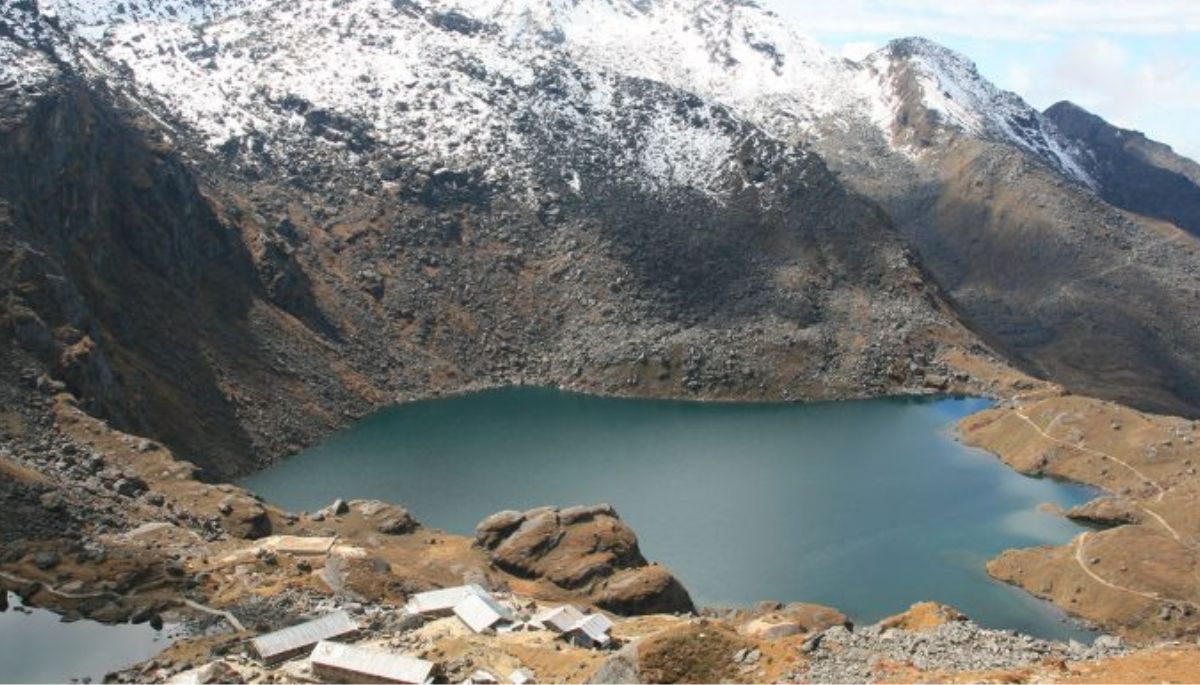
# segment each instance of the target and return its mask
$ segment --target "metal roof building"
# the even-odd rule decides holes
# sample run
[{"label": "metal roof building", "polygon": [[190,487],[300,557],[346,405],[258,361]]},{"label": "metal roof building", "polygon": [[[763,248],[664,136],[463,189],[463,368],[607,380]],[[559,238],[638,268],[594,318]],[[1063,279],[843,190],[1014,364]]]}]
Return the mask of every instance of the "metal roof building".
[{"label": "metal roof building", "polygon": [[307,653],[318,643],[324,640],[347,636],[357,632],[358,626],[346,612],[340,611],[318,619],[254,638],[251,642],[251,648],[260,660],[267,664],[274,664]]},{"label": "metal roof building", "polygon": [[312,652],[311,662],[314,674],[330,681],[356,683],[395,683],[407,685],[419,685],[433,681],[436,668],[435,663],[389,652],[384,650],[347,645],[334,642],[321,641]]},{"label": "metal roof building", "polygon": [[584,619],[585,615],[575,607],[571,605],[565,605],[539,613],[534,617],[533,622],[541,624],[545,627],[560,633],[568,631],[580,621]]},{"label": "metal roof building", "polygon": [[477,584],[461,586],[419,593],[410,597],[405,609],[410,613],[426,615],[451,615],[456,605],[468,596],[490,597],[489,593]]},{"label": "metal roof building", "polygon": [[569,640],[584,647],[597,646],[603,647],[611,641],[608,631],[614,625],[607,617],[597,614],[592,614],[580,621],[565,632]]},{"label": "metal roof building", "polygon": [[513,621],[513,614],[508,608],[501,605],[490,595],[482,595],[469,594],[453,607],[453,612],[472,630],[478,634],[491,629],[499,623],[507,623]]}]

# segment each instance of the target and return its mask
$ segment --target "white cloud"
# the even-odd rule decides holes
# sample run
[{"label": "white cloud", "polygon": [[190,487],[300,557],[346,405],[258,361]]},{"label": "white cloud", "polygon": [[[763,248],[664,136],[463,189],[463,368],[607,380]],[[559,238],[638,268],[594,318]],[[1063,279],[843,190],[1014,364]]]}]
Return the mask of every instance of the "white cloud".
[{"label": "white cloud", "polygon": [[1111,38],[1087,38],[1073,41],[1048,67],[1038,70],[1036,78],[1030,77],[1025,87],[1020,86],[1022,66],[1013,65],[1016,75],[1011,85],[1037,105],[1044,106],[1061,99],[1068,99],[1104,117],[1120,127],[1143,129],[1148,135],[1178,144],[1184,154],[1195,156],[1200,150],[1200,141],[1188,123],[1200,117],[1200,66],[1179,55],[1139,56]]}]

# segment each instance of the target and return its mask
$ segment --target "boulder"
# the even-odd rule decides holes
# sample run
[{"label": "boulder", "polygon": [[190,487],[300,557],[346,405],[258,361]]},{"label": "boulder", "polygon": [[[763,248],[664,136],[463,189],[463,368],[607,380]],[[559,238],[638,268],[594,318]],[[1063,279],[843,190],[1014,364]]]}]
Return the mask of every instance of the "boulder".
[{"label": "boulder", "polygon": [[632,614],[694,611],[694,604],[683,586],[664,568],[649,565],[639,549],[636,534],[619,517],[610,504],[564,508],[543,507],[522,512],[506,511],[489,516],[476,527],[476,545],[489,552],[490,562],[498,569],[521,578],[546,580],[562,589],[580,592],[599,605],[615,613]]},{"label": "boulder", "polygon": [[621,571],[593,592],[593,599],[599,607],[620,615],[634,615],[664,613],[690,613],[695,611],[695,605],[683,585],[665,568],[655,564]]},{"label": "boulder", "polygon": [[40,570],[50,570],[58,566],[61,560],[60,554],[52,550],[38,551],[33,558],[33,564]]},{"label": "boulder", "polygon": [[229,664],[223,661],[214,661],[194,669],[182,672],[171,678],[170,683],[184,684],[209,685],[228,683],[237,683],[244,682],[245,678]]},{"label": "boulder", "polygon": [[491,515],[478,524],[476,528],[476,545],[489,550],[493,549],[513,532],[524,520],[524,513],[512,510],[506,510]]},{"label": "boulder", "polygon": [[1107,497],[1100,497],[1068,510],[1065,515],[1071,519],[1080,522],[1103,526],[1118,526],[1140,523],[1142,516],[1137,506],[1121,498]]},{"label": "boulder", "polygon": [[643,682],[639,675],[637,646],[635,642],[625,646],[605,659],[589,679],[588,682],[606,685],[632,685]]},{"label": "boulder", "polygon": [[743,626],[742,633],[748,636],[764,640],[772,640],[805,633],[803,626],[796,621],[776,620],[765,618],[755,619]]},{"label": "boulder", "polygon": [[952,607],[932,602],[921,602],[912,605],[909,609],[902,613],[886,618],[878,624],[881,630],[898,629],[916,632],[930,631],[942,625],[968,621],[967,617]]},{"label": "boulder", "polygon": [[846,615],[835,609],[817,604],[795,603],[786,605],[778,604],[774,606],[759,604],[749,616],[744,618],[738,632],[745,635],[767,640],[800,634],[812,634],[834,626],[852,627],[852,623]]},{"label": "boulder", "polygon": [[402,535],[412,533],[421,526],[410,514],[406,508],[376,500],[354,500],[347,507],[347,514],[351,511],[357,511],[365,521],[371,524],[377,532],[387,535]]},{"label": "boulder", "polygon": [[256,500],[248,495],[240,494],[231,494],[224,498],[218,506],[218,511],[222,517],[222,526],[234,537],[253,540],[262,538],[272,534],[272,524],[265,508]]},{"label": "boulder", "polygon": [[326,511],[330,514],[336,516],[340,516],[349,513],[350,508],[344,500],[339,498],[329,505]]}]

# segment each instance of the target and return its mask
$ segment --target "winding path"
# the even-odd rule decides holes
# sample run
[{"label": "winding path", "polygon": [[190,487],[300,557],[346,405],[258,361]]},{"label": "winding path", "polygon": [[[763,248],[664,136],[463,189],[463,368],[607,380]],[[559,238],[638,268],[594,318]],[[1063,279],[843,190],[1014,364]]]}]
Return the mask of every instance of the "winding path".
[{"label": "winding path", "polygon": [[[1156,501],[1161,501],[1168,490],[1130,464],[1112,454],[1081,445],[1074,444],[1051,435],[1030,418],[1020,407],[1014,407],[1014,413],[1029,425],[1042,437],[1057,444],[1107,459],[1124,467],[1157,490]],[[1111,589],[1139,596],[1158,602],[1188,605],[1195,609],[1200,609],[1200,605],[1190,601],[1165,598],[1155,593],[1137,590],[1118,585],[1102,577],[1091,569],[1085,558],[1084,549],[1091,533],[1083,533],[1075,540],[1075,560],[1083,572],[1095,581]],[[1178,543],[1191,550],[1196,550],[1195,546],[1184,539],[1180,534],[1164,517],[1139,502],[1136,506],[1160,524]]]},{"label": "winding path", "polygon": [[1155,481],[1130,464],[1108,453],[1081,445],[1074,444],[1051,435],[1044,430],[1019,408],[1015,408],[1014,413],[1028,424],[1043,437],[1051,441],[1069,448],[1081,451],[1110,460],[1124,467],[1139,477],[1142,481],[1151,485],[1158,491],[1160,497],[1166,490]]},{"label": "winding path", "polygon": [[[1144,482],[1154,487],[1157,492],[1156,501],[1161,501],[1168,490],[1130,464],[1111,454],[1085,446],[1071,443],[1053,436],[1044,430],[1019,408],[1015,408],[1014,413],[1028,424],[1044,438],[1063,446],[1107,459],[1124,467],[1134,474]],[[1165,518],[1142,504],[1136,504],[1139,508],[1163,526],[1172,536],[1176,541],[1190,547],[1177,530],[1167,522]]]},{"label": "winding path", "polygon": [[1075,560],[1084,573],[1098,583],[1114,590],[1135,595],[1161,603],[1187,605],[1195,609],[1200,609],[1200,605],[1187,600],[1166,598],[1156,593],[1138,590],[1118,585],[1100,576],[1092,570],[1084,557],[1085,545],[1091,533],[1084,532],[1075,540]]}]

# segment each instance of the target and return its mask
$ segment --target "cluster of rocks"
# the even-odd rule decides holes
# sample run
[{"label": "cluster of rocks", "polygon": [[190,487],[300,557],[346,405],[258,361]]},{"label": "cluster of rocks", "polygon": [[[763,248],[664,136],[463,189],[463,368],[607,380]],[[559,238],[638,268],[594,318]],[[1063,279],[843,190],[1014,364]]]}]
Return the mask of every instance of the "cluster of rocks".
[{"label": "cluster of rocks", "polygon": [[663,567],[650,564],[641,554],[635,533],[619,517],[610,504],[564,508],[544,507],[521,512],[506,511],[491,515],[476,527],[476,544],[489,552],[491,562],[498,568],[517,577],[544,579],[563,589],[583,592],[599,606],[619,614],[694,612],[695,607],[685,588]]},{"label": "cluster of rocks", "polygon": [[1127,651],[1123,641],[1113,636],[1099,636],[1090,647],[1074,641],[1065,643],[1044,640],[1011,631],[985,629],[968,620],[955,620],[921,631],[884,627],[878,624],[855,630],[834,626],[810,637],[801,648],[810,659],[808,670],[799,675],[804,682],[852,683],[877,681],[879,676],[878,668],[885,665],[908,664],[924,671],[980,671],[1025,667],[1054,658],[1073,661],[1119,656]]}]

